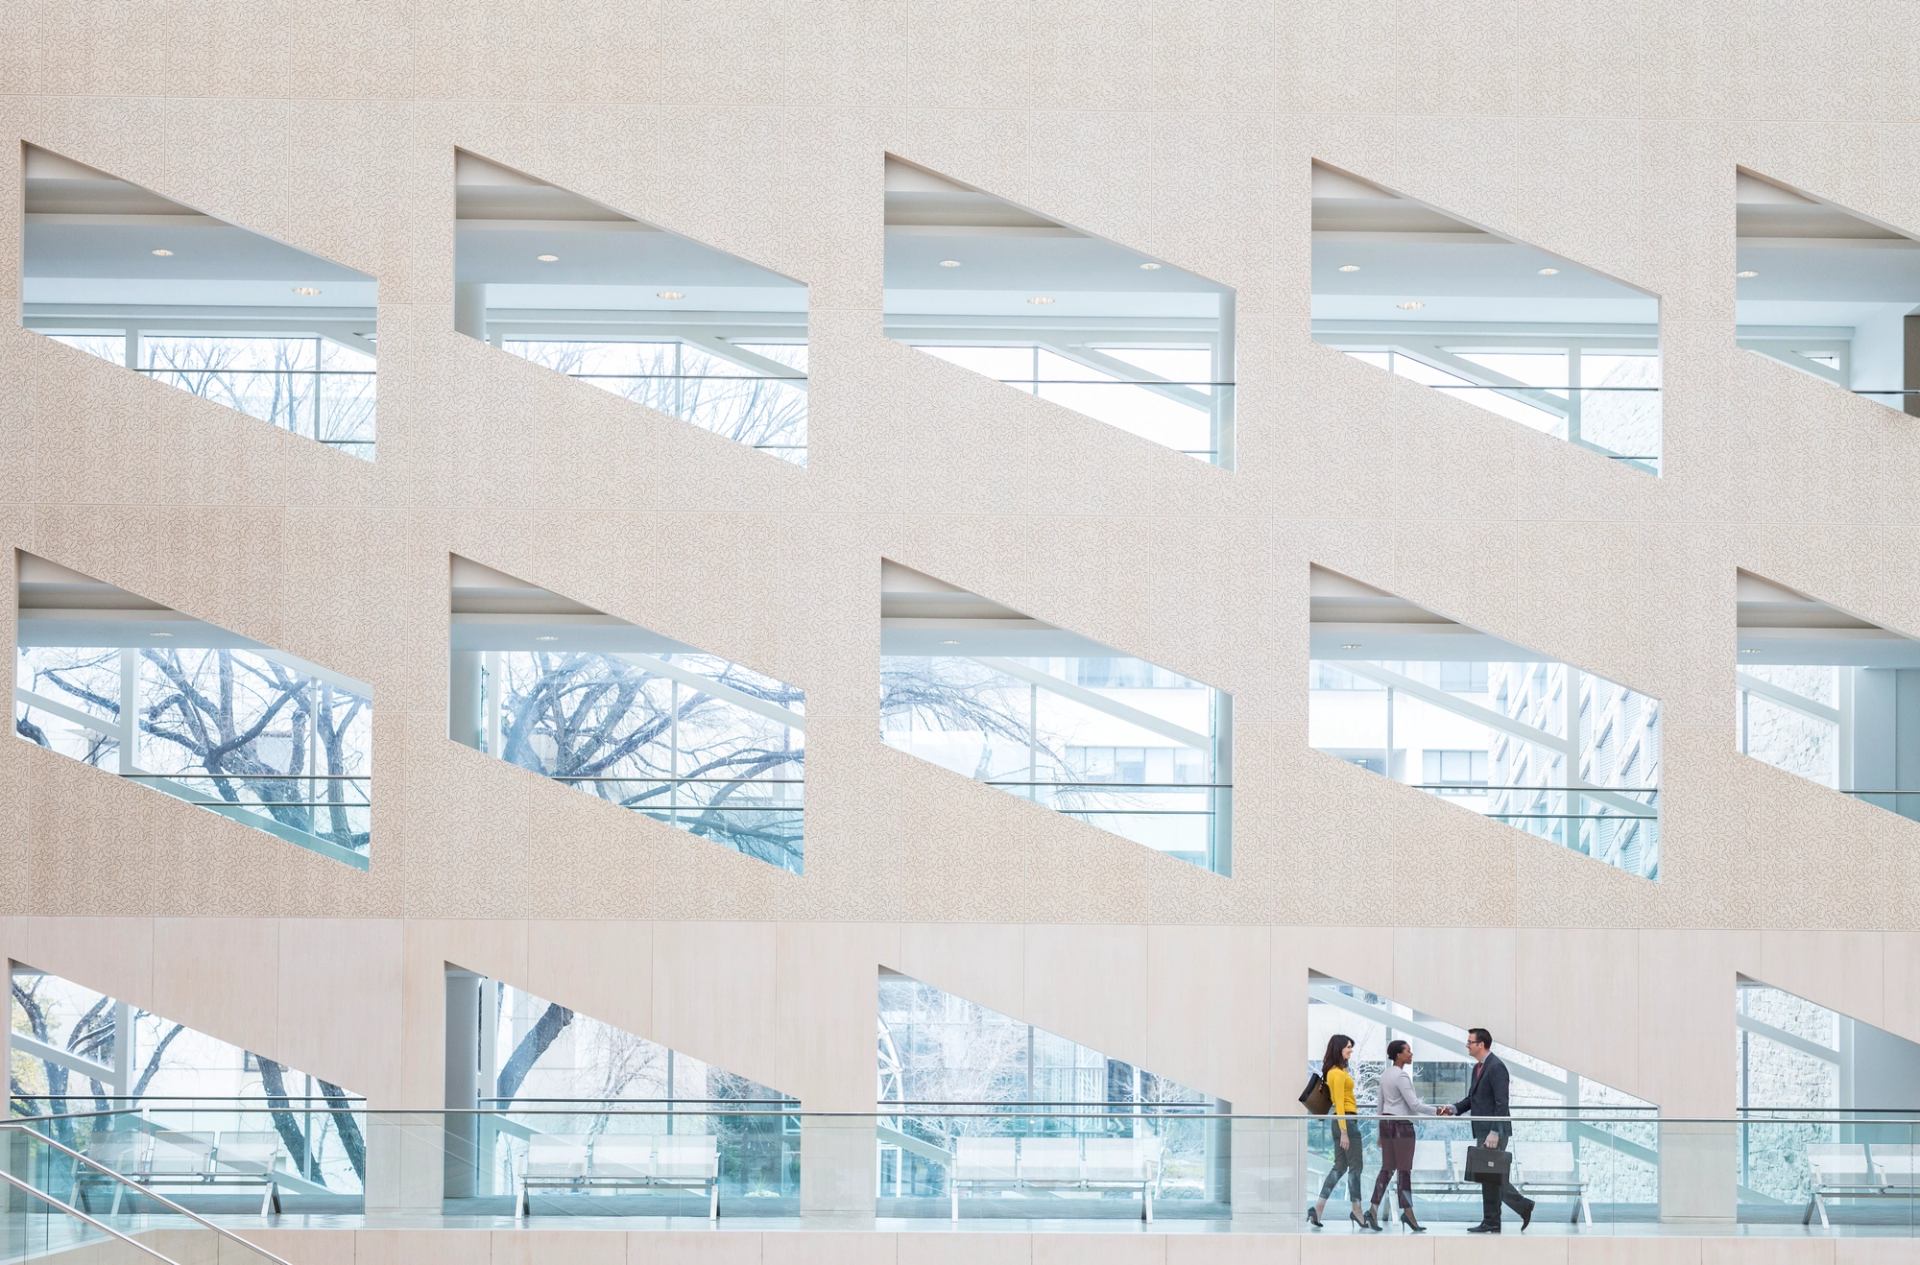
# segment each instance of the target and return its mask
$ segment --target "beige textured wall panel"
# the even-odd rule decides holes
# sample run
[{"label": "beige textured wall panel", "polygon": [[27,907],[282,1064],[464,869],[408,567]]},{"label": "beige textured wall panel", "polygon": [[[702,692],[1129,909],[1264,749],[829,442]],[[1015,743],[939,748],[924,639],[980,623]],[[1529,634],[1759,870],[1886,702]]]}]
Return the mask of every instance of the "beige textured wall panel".
[{"label": "beige textured wall panel", "polygon": [[1884,1003],[1882,1027],[1910,1040],[1920,1041],[1920,933],[1900,932],[1883,935],[1884,959]]},{"label": "beige textured wall panel", "polygon": [[781,1048],[776,928],[772,924],[735,922],[657,923],[653,933],[653,1040],[754,1080],[776,1091],[795,1092],[778,1079],[786,1069]]},{"label": "beige textured wall panel", "polygon": [[1514,939],[1515,1017],[1508,1044],[1514,1048],[1637,1096],[1640,1085],[1640,936],[1631,931],[1589,931],[1545,932],[1528,929],[1516,932]]},{"label": "beige textured wall panel", "polygon": [[[277,1057],[281,1049],[278,1026],[279,1006],[280,927],[276,919],[156,918],[152,925],[152,971],[151,1008],[158,1014],[251,1051]],[[324,1069],[299,1069],[325,1075]]]},{"label": "beige textured wall panel", "polygon": [[[1137,1065],[1146,1065],[1151,1048],[1146,1008],[1148,947],[1146,927],[1135,925],[1029,925],[1026,931],[1025,1002],[1018,1018]],[[1217,1092],[1206,1086],[1195,1086],[1206,1092]]]},{"label": "beige textured wall panel", "polygon": [[126,917],[120,918],[31,918],[26,921],[26,939],[20,961],[108,994],[135,999],[153,996],[153,919]]},{"label": "beige textured wall panel", "polygon": [[371,1106],[418,1106],[417,1102],[394,1102],[403,1079],[402,1051],[397,1040],[368,1039],[372,1033],[398,1034],[403,1031],[402,927],[394,920],[286,919],[280,923],[279,984],[280,1040],[291,1064],[334,1078],[347,1089],[366,1096]]},{"label": "beige textured wall panel", "polygon": [[[1272,956],[1272,936],[1264,927],[1149,926],[1143,988],[1149,1031],[1144,1068],[1211,1095],[1228,1100],[1236,1111],[1256,1114],[1278,1110],[1270,1091],[1273,1078],[1272,996],[1265,983]],[[1124,988],[1129,981],[1118,977],[1113,983]]]},{"label": "beige textured wall panel", "polygon": [[1884,988],[1885,960],[1883,937],[1876,933],[1834,933],[1767,930],[1759,934],[1760,959],[1756,967],[1744,974],[1874,1026],[1884,1026],[1885,1000]]},{"label": "beige textured wall panel", "polygon": [[[535,24],[513,5],[161,4],[136,20],[52,0],[29,0],[0,42],[0,185],[17,188],[19,140],[44,146],[379,279],[380,460],[360,463],[18,329],[0,330],[0,574],[21,547],[368,681],[376,688],[374,868],[365,875],[18,742],[0,743],[0,913],[40,916],[1,935],[23,961],[196,1014],[230,1040],[271,1032],[290,1062],[390,1100],[437,1102],[442,963],[453,959],[582,1007],[651,1018],[650,1036],[785,1090],[854,1099],[870,1081],[873,974],[880,962],[1217,1093],[1292,1103],[1309,967],[1352,980],[1686,1112],[1726,1109],[1731,1093],[1725,1049],[1733,974],[1754,971],[1908,1035],[1920,1034],[1920,827],[1737,755],[1733,739],[1733,571],[1743,566],[1893,628],[1920,632],[1920,435],[1912,421],[1733,345],[1733,170],[1739,163],[1885,222],[1920,230],[1919,54],[1905,6],[1878,0],[1835,14],[1628,2],[1571,14],[1535,5],[1035,5],[1019,2],[677,6]],[[471,752],[446,739],[447,556],[456,552],[801,685],[809,711],[806,875],[788,876]],[[1235,873],[1219,878],[889,750],[877,736],[879,559],[888,556],[1232,692],[1236,703]],[[1662,879],[1647,884],[1306,749],[1307,564],[1319,562],[1662,699]],[[500,353],[452,331],[454,147],[462,145],[809,285],[810,465],[801,470]],[[888,152],[1234,287],[1239,315],[1237,469],[1219,471],[892,342],[882,332],[882,162]],[[1308,337],[1309,170],[1316,157],[1660,296],[1665,474],[1651,478],[1319,347]],[[18,300],[18,201],[0,207],[0,300]],[[255,1010],[231,996],[272,945],[276,985]],[[363,1259],[398,1259],[411,1241],[365,1235]],[[1210,1048],[1201,1036],[1230,1021],[1255,1048]],[[759,1256],[759,1236],[715,1236],[713,1251]],[[1406,890],[1380,901],[1367,880],[1391,871]],[[1566,1259],[1602,1259],[1614,1245],[1580,1241]]]}]

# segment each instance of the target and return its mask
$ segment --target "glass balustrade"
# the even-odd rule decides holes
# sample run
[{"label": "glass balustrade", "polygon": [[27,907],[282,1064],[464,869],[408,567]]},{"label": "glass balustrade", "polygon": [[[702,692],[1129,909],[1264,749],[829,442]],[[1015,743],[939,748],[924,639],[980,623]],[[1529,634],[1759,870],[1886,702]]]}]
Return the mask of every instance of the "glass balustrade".
[{"label": "glass balustrade", "polygon": [[371,698],[266,648],[20,645],[16,652],[15,729],[18,737],[364,870],[368,864],[371,835]]},{"label": "glass balustrade", "polygon": [[[53,1255],[99,1265],[120,1261],[229,1262],[287,1265],[284,1259],[172,1197],[175,1191],[192,1193],[209,1211],[220,1212],[213,1191],[271,1190],[274,1175],[236,1154],[217,1169],[202,1163],[209,1157],[184,1138],[170,1150],[166,1133],[135,1128],[137,1118],[126,1113],[94,1112],[83,1118],[0,1121],[0,1240],[10,1261]],[[263,1217],[269,1209],[236,1193],[247,1211]],[[69,1139],[54,1136],[58,1124]],[[137,1143],[144,1158],[132,1158]]]},{"label": "glass balustrade", "polygon": [[[171,336],[120,330],[109,332],[66,332],[52,326],[38,330],[55,341],[131,369],[145,377],[230,408],[364,461],[375,459],[377,377],[374,356],[319,337]],[[137,359],[128,363],[129,348]]]},{"label": "glass balustrade", "polygon": [[714,341],[719,351],[680,341],[583,341],[504,339],[501,349],[636,403],[797,464],[805,463],[807,443],[807,347],[803,344],[755,344]]},{"label": "glass balustrade", "polygon": [[[239,1232],[265,1222],[270,1187],[286,1210],[327,1208],[324,1178],[301,1173],[285,1152],[262,1156],[277,1112],[351,1115],[371,1158],[429,1216],[522,1216],[532,1226],[578,1217],[629,1217],[637,1227],[753,1217],[757,1225],[804,1224],[800,1196],[808,1163],[831,1167],[823,1181],[842,1183],[848,1170],[870,1173],[877,1215],[912,1222],[1038,1220],[1059,1226],[1150,1220],[1296,1225],[1328,1172],[1335,1143],[1327,1118],[1239,1114],[1212,1104],[1121,1102],[886,1101],[869,1112],[808,1112],[790,1100],[639,1100],[521,1099],[463,1110],[370,1111],[322,1104],[187,1100],[16,1119],[4,1134],[4,1172],[41,1193],[38,1212],[16,1188],[5,1205],[8,1243],[60,1244],[104,1236],[54,1208],[47,1198],[133,1234],[194,1227],[159,1199]],[[1574,1233],[1661,1233],[1665,1218],[1734,1220],[1763,1234],[1910,1234],[1920,1227],[1920,1119],[1908,1113],[1837,1110],[1748,1111],[1732,1117],[1680,1117],[1647,1107],[1522,1110],[1509,1117],[1516,1184],[1538,1204],[1534,1227]],[[1421,1221],[1458,1229],[1480,1218],[1480,1188],[1465,1176],[1466,1153],[1493,1120],[1426,1117],[1414,1121],[1413,1178]],[[1379,1169],[1378,1119],[1363,1099],[1359,1122],[1369,1184]],[[147,1196],[52,1145],[56,1142],[143,1186]],[[358,1191],[334,1191],[333,1212],[359,1212]],[[1662,1171],[1683,1165],[1684,1210]]]}]

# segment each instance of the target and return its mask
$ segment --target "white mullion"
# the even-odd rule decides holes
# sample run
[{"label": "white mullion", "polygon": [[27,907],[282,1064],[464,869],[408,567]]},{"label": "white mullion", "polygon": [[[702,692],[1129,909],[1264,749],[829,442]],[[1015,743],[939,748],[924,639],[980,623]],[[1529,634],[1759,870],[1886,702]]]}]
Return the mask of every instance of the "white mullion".
[{"label": "white mullion", "polygon": [[124,647],[119,650],[120,663],[119,736],[118,768],[121,774],[136,772],[137,768],[133,753],[137,734],[137,716],[139,696],[138,650]]}]

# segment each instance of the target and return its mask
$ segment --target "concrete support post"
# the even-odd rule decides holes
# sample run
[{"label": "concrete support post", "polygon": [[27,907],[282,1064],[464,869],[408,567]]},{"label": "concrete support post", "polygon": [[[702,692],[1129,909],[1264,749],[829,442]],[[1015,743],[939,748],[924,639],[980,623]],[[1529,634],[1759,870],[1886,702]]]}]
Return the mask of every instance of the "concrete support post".
[{"label": "concrete support post", "polygon": [[1659,1133],[1659,1180],[1660,1218],[1662,1222],[1731,1224],[1736,1220],[1739,1147],[1739,1125],[1729,1122],[1662,1123]]},{"label": "concrete support post", "polygon": [[876,1209],[877,1175],[877,1137],[873,1118],[804,1118],[801,1123],[801,1211],[810,1214],[825,1214],[853,1218],[873,1218]]},{"label": "concrete support post", "polygon": [[1236,1230],[1296,1229],[1305,1203],[1305,1153],[1306,1117],[1297,1120],[1242,1118],[1223,1123],[1229,1131],[1229,1198],[1233,1225]]}]

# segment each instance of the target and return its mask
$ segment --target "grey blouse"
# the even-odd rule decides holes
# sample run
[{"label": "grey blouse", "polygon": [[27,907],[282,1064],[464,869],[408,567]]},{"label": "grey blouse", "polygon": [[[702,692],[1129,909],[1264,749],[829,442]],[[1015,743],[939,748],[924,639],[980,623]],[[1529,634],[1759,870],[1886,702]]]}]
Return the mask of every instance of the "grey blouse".
[{"label": "grey blouse", "polygon": [[1429,1116],[1437,1114],[1437,1108],[1421,1100],[1414,1086],[1410,1073],[1403,1067],[1389,1066],[1382,1071],[1379,1084],[1379,1115],[1385,1118]]}]

